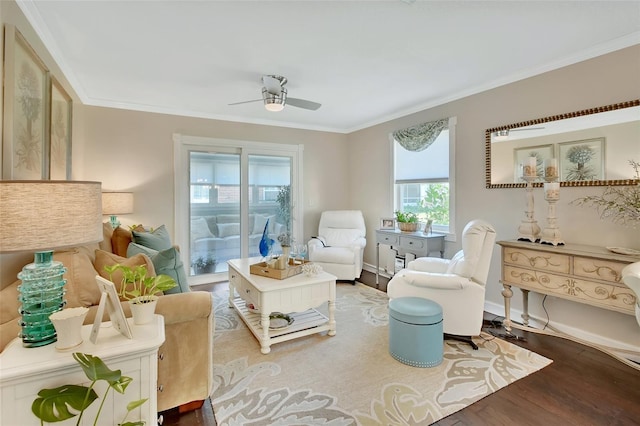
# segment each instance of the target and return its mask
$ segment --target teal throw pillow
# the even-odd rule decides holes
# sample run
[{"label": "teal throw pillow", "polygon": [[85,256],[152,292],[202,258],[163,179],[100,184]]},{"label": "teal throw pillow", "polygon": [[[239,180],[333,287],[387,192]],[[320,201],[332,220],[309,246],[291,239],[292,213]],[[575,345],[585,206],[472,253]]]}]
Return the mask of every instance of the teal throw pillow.
[{"label": "teal throw pillow", "polygon": [[191,291],[188,282],[183,263],[180,258],[178,250],[174,247],[164,250],[159,251],[134,243],[130,243],[127,250],[127,258],[142,252],[149,257],[153,263],[156,274],[164,274],[173,278],[176,282],[177,286],[163,293],[168,294],[181,293]]},{"label": "teal throw pillow", "polygon": [[164,225],[162,225],[150,232],[144,232],[132,231],[132,236],[133,242],[152,249],[159,251],[168,249],[172,247],[171,239]]}]

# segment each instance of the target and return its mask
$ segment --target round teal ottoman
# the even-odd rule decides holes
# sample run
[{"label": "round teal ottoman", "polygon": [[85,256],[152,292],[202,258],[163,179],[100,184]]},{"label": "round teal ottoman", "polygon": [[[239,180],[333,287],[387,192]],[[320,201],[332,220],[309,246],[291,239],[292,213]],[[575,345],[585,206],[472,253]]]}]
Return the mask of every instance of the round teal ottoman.
[{"label": "round teal ottoman", "polygon": [[432,300],[416,297],[402,297],[393,299],[389,303],[389,351],[392,357],[405,364],[416,367],[433,367],[439,365],[443,359],[443,315],[441,306]]}]

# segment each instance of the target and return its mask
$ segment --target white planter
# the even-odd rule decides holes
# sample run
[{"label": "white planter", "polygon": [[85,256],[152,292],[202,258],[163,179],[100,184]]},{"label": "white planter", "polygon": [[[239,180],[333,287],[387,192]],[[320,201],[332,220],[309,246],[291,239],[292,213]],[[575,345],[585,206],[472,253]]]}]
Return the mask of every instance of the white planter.
[{"label": "white planter", "polygon": [[134,325],[139,325],[146,324],[150,323],[153,319],[158,298],[158,296],[143,296],[130,300],[129,302],[133,318]]},{"label": "white planter", "polygon": [[68,308],[54,313],[49,316],[49,318],[53,324],[57,334],[57,338],[56,349],[62,351],[71,349],[81,344],[83,341],[81,334],[81,329],[85,318],[89,310],[87,307],[77,307],[75,308]]}]

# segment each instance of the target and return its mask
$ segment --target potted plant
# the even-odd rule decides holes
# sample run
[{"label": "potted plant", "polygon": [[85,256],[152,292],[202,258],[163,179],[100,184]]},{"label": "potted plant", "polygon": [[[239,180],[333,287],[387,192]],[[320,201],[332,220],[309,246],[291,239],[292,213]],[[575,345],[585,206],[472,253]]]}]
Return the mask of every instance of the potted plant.
[{"label": "potted plant", "polygon": [[395,211],[396,220],[401,231],[408,232],[416,232],[419,226],[418,217],[416,213],[412,212],[407,212]]},{"label": "potted plant", "polygon": [[125,265],[118,264],[104,267],[109,275],[110,280],[113,281],[113,275],[117,270],[122,273],[121,285],[119,291],[119,297],[129,301],[134,322],[134,324],[146,324],[152,320],[158,298],[157,294],[164,291],[174,288],[178,285],[173,278],[167,275],[162,274],[154,276],[148,276],[147,270],[145,265],[140,265],[133,268]]},{"label": "potted plant", "polygon": [[[99,397],[94,388],[98,381],[105,381],[107,385],[101,404],[97,412],[93,424],[96,425],[108,393],[111,389],[123,395],[126,389],[133,379],[122,375],[120,370],[110,370],[99,357],[81,353],[73,353],[73,357],[80,365],[86,376],[91,382],[89,386],[69,384],[52,389],[43,389],[38,392],[38,397],[32,404],[32,413],[43,422],[59,422],[78,416],[76,425],[80,425],[85,410]],[[143,426],[145,421],[125,422],[126,418],[130,412],[145,403],[148,399],[141,399],[127,403],[127,412],[119,426]]]},{"label": "potted plant", "polygon": [[192,262],[192,266],[196,275],[207,273],[211,273],[215,272],[215,269],[217,262],[211,255],[207,254],[207,255],[198,257]]}]

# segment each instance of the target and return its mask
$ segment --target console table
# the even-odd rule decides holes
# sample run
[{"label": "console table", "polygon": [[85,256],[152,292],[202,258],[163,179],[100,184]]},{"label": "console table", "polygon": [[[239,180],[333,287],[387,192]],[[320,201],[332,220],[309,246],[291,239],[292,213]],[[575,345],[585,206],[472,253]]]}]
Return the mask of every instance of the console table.
[{"label": "console table", "polygon": [[400,249],[417,256],[427,256],[433,252],[440,252],[440,257],[444,257],[444,242],[445,234],[417,232],[403,232],[398,230],[388,229],[378,229],[376,232],[376,284],[379,284],[379,244],[389,245],[393,249]]},{"label": "console table", "polygon": [[505,303],[505,328],[510,332],[512,323],[510,316],[510,300],[513,294],[511,286],[521,288],[523,300],[523,312],[522,317],[525,327],[529,324],[528,303],[528,292],[532,291],[635,316],[634,308],[636,299],[634,293],[622,282],[621,271],[628,264],[640,261],[640,257],[616,254],[603,247],[570,244],[559,246],[555,246],[523,241],[499,241],[502,256],[501,279],[504,289],[502,293]]},{"label": "console table", "polygon": [[[133,379],[123,395],[110,390],[104,406],[101,412],[99,424],[115,425],[121,422],[126,412],[126,405],[131,401],[148,398],[144,404],[128,415],[127,421],[143,420],[148,425],[157,424],[157,357],[158,349],[165,339],[164,330],[164,317],[157,315],[152,323],[144,325],[135,325],[130,321],[133,339],[125,338],[107,322],[103,323],[96,345],[89,340],[92,325],[85,325],[82,329],[83,343],[69,351],[57,351],[54,344],[35,348],[24,348],[19,337],[10,342],[0,356],[0,423],[4,426],[17,426],[40,425],[40,420],[31,412],[31,405],[40,390],[46,388],[50,389],[67,384],[81,384],[88,385],[90,382],[72,356],[73,352],[85,353],[100,357],[111,370],[121,370],[123,374]],[[82,425],[91,425],[104,395],[105,383],[98,382],[96,390],[99,396],[99,401],[95,401],[86,411],[82,419]],[[76,425],[76,417],[56,424],[64,425]]]}]

